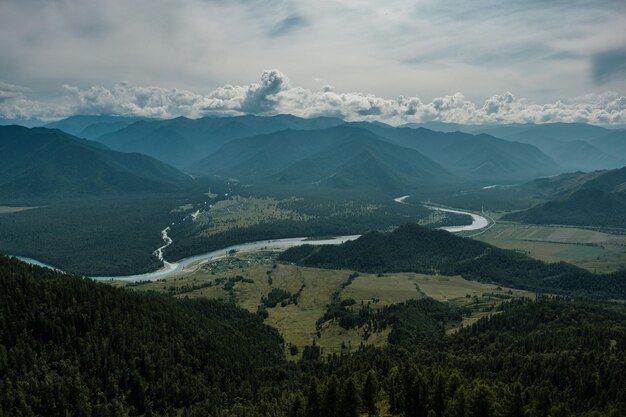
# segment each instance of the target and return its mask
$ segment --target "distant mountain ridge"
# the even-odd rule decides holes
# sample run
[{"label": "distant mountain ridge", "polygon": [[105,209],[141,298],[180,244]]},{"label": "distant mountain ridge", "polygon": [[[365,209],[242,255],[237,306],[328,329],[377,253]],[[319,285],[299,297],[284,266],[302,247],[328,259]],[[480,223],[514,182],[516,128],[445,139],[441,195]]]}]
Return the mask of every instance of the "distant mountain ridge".
[{"label": "distant mountain ridge", "polygon": [[187,168],[202,158],[214,152],[227,142],[231,140],[255,135],[271,133],[286,129],[303,130],[321,129],[339,125],[345,123],[341,119],[322,117],[311,119],[304,119],[289,115],[280,115],[269,117],[247,115],[231,117],[208,117],[197,119],[180,118],[158,121],[139,121],[120,130],[99,136],[95,139],[116,150],[127,152],[139,152],[156,158],[180,168]]},{"label": "distant mountain ridge", "polygon": [[[232,170],[240,175],[250,175],[246,171],[265,170],[259,166],[247,166],[247,153],[228,156],[228,151],[220,149],[233,140],[275,133],[285,130],[321,130],[344,125],[368,130],[391,143],[417,151],[460,179],[484,181],[498,180],[519,181],[576,170],[589,171],[599,169],[616,168],[626,164],[626,140],[624,131],[612,131],[602,127],[578,123],[464,125],[452,123],[431,122],[420,124],[410,123],[397,127],[378,122],[346,122],[338,118],[322,117],[307,119],[289,115],[263,116],[242,115],[193,119],[182,117],[166,120],[159,120],[110,116],[76,116],[54,123],[61,128],[87,138],[93,138],[115,150],[144,153],[181,169],[208,172],[207,168],[198,170],[200,160],[211,160],[210,155],[219,151],[221,155],[239,159],[240,169]],[[350,184],[349,177],[356,174],[338,174],[332,182]],[[217,172],[223,164],[215,158],[216,166],[210,172]],[[262,165],[260,153],[253,162]],[[266,155],[267,160],[275,160],[276,156]],[[250,145],[263,146],[257,140]],[[294,158],[292,164],[300,159]]]},{"label": "distant mountain ridge", "polygon": [[461,132],[438,132],[423,128],[383,128],[373,125],[359,124],[375,133],[399,145],[416,150],[440,164],[449,171],[455,174],[473,178],[528,179],[543,175],[550,175],[560,172],[559,166],[550,158],[534,146],[516,142],[512,142],[484,134],[473,135]]},{"label": "distant mountain ridge", "polygon": [[178,170],[152,158],[139,154],[127,154],[113,151],[98,143],[77,138],[56,129],[38,128],[27,128],[19,126],[0,126],[0,195],[6,198],[41,197],[53,197],[103,194],[170,190],[190,183],[191,178]]},{"label": "distant mountain ridge", "polygon": [[123,128],[131,124],[141,120],[150,120],[149,118],[141,117],[136,117],[109,115],[75,115],[64,119],[53,122],[47,123],[43,127],[54,129],[58,129],[75,136],[88,139],[94,139],[103,134],[112,132]]},{"label": "distant mountain ridge", "polygon": [[445,178],[451,176],[443,167],[416,151],[395,145],[367,130],[345,126],[337,126],[332,128],[316,130],[287,130],[274,133],[233,140],[211,155],[194,165],[194,172],[237,177],[262,177],[283,183],[314,183],[339,188],[370,185],[379,188],[389,188],[393,189],[415,183],[424,179]]},{"label": "distant mountain ridge", "polygon": [[430,122],[421,124],[407,124],[402,126],[415,129],[426,128],[442,132],[462,132],[474,134],[485,133],[509,141],[515,141],[533,145],[537,147],[565,169],[573,170],[580,169],[587,171],[616,168],[626,165],[626,131],[620,130],[611,130],[603,127],[581,123],[509,124],[501,125],[466,125],[450,123]]}]

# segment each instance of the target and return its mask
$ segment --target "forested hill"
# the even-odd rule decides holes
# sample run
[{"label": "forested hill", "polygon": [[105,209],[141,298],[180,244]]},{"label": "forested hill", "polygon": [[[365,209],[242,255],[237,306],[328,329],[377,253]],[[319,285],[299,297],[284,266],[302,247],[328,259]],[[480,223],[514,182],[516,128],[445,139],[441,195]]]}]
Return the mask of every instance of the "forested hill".
[{"label": "forested hill", "polygon": [[167,411],[202,403],[210,404],[207,409],[218,410],[235,400],[253,401],[261,379],[273,377],[273,368],[282,362],[282,341],[277,332],[262,324],[259,318],[233,306],[212,301],[179,301],[159,296],[134,293],[84,279],[25,264],[14,259],[0,257],[0,407],[0,415],[21,416],[39,415],[52,416],[83,416],[166,415]]},{"label": "forested hill", "polygon": [[188,184],[192,181],[189,176],[170,166],[145,155],[116,152],[101,144],[77,138],[55,129],[37,128],[30,129],[19,126],[0,126],[0,196],[5,199],[36,198],[57,198],[73,196],[124,194],[142,192],[161,192],[171,190]]},{"label": "forested hill", "polygon": [[315,267],[352,269],[365,272],[407,272],[436,273],[446,275],[461,275],[466,278],[531,290],[573,294],[584,294],[597,296],[626,298],[626,271],[603,275],[595,274],[566,263],[547,264],[516,252],[502,249],[472,239],[459,237],[444,231],[428,229],[414,224],[407,224],[390,233],[369,232],[356,240],[339,245],[319,246],[307,245],[290,249],[281,254],[280,260]]}]

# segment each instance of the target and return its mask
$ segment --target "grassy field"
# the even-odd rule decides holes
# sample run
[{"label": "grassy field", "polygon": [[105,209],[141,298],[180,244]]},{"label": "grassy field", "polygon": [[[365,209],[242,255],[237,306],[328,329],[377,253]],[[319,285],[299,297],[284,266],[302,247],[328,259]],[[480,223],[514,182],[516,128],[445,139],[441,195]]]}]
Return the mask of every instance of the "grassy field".
[{"label": "grassy field", "polygon": [[196,220],[196,226],[201,235],[208,236],[235,228],[248,227],[263,223],[269,223],[274,221],[287,220],[292,220],[305,221],[310,218],[306,215],[282,208],[281,205],[282,200],[278,200],[271,198],[233,196],[227,199],[219,201],[213,205],[206,211],[200,213]]},{"label": "grassy field", "polygon": [[565,261],[594,272],[602,273],[615,271],[626,266],[626,235],[615,235],[587,229],[563,226],[528,225],[515,223],[499,222],[484,233],[477,236],[475,238],[502,248],[520,251],[538,259],[548,262],[554,262]]},{"label": "grassy field", "polygon": [[314,342],[322,348],[322,354],[338,353],[343,349],[352,350],[358,348],[361,343],[382,346],[387,342],[389,328],[379,333],[368,334],[364,328],[344,329],[334,320],[327,321],[318,327],[316,323],[324,314],[334,292],[338,291],[342,300],[355,299],[357,305],[368,304],[373,308],[379,308],[411,299],[430,297],[443,302],[450,302],[470,308],[471,312],[465,319],[463,325],[470,324],[491,311],[494,306],[511,297],[529,297],[529,293],[466,280],[460,277],[447,277],[408,273],[399,273],[379,275],[369,274],[360,274],[348,285],[341,288],[353,271],[307,268],[275,262],[276,253],[257,253],[231,256],[204,264],[192,273],[160,281],[132,284],[114,282],[114,285],[123,285],[136,290],[150,290],[172,294],[176,297],[203,297],[230,301],[252,312],[257,312],[264,299],[274,287],[299,295],[297,302],[284,302],[268,308],[265,322],[279,330],[285,339],[287,352],[292,345],[297,347],[299,352],[294,358],[299,357],[303,347]]}]

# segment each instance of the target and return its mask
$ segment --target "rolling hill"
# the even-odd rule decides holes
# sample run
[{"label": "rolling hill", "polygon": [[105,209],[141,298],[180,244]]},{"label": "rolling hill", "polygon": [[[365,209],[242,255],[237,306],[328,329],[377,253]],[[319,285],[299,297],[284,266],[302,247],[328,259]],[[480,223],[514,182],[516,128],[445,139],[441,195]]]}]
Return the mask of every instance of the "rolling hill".
[{"label": "rolling hill", "polygon": [[304,119],[289,115],[279,115],[271,117],[264,117],[247,115],[231,117],[208,117],[197,119],[191,119],[180,117],[175,119],[158,121],[140,121],[120,130],[99,136],[96,140],[116,150],[127,152],[139,152],[151,156],[180,168],[187,168],[199,160],[215,151],[228,141],[249,136],[271,133],[287,129],[321,129],[344,124],[341,119],[323,117],[311,119]]},{"label": "rolling hill", "polygon": [[141,154],[130,154],[112,151],[100,144],[74,137],[58,130],[43,128],[34,128],[30,129],[19,126],[0,127],[0,195],[7,199],[38,197],[57,198],[66,196],[114,194],[170,190],[191,183],[191,177],[159,161]]},{"label": "rolling hill", "polygon": [[368,186],[380,189],[386,188],[390,190],[416,183],[420,181],[449,178],[450,174],[441,166],[414,150],[401,147],[388,142],[369,131],[352,127],[340,126],[332,128],[310,131],[299,131],[289,130],[267,135],[256,136],[232,141],[194,166],[195,171],[204,173],[235,177],[257,178],[262,177],[282,183],[301,183],[326,185],[335,188],[343,188]]},{"label": "rolling hill", "polygon": [[504,250],[476,240],[460,237],[444,231],[428,229],[409,222],[390,233],[370,232],[353,241],[338,245],[317,246],[306,245],[289,249],[280,255],[280,260],[310,267],[352,269],[357,271],[378,273],[393,272],[414,272],[447,275],[461,275],[465,278],[525,289],[571,294],[578,293],[600,296],[626,296],[626,272],[601,275],[595,274],[566,263],[547,264],[511,250]]}]

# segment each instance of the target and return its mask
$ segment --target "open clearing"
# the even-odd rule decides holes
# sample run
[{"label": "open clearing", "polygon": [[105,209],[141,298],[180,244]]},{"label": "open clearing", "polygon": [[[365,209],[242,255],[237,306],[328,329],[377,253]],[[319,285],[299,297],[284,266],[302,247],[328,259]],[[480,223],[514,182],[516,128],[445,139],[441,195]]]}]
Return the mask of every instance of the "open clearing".
[{"label": "open clearing", "polygon": [[290,220],[305,221],[310,218],[303,214],[283,208],[281,203],[289,200],[278,201],[272,198],[264,198],[233,196],[225,200],[221,200],[213,205],[206,211],[202,212],[196,219],[197,228],[201,235],[208,236],[235,228],[242,228],[264,223],[283,220]]},{"label": "open clearing", "polygon": [[339,353],[342,349],[355,350],[363,343],[378,346],[386,345],[390,328],[378,333],[368,333],[362,328],[344,329],[333,319],[319,326],[315,325],[324,314],[334,292],[338,291],[342,300],[355,299],[356,305],[369,304],[373,309],[429,296],[441,302],[450,302],[470,308],[471,312],[463,321],[464,326],[491,312],[492,308],[504,300],[516,297],[532,297],[529,293],[466,280],[460,277],[437,276],[411,273],[399,273],[379,275],[359,273],[348,286],[344,285],[353,271],[309,268],[275,262],[276,253],[255,253],[242,255],[230,256],[204,264],[201,268],[189,274],[152,282],[134,283],[113,282],[112,285],[124,286],[137,290],[149,290],[171,294],[176,297],[220,299],[233,302],[251,312],[257,312],[259,307],[272,289],[281,289],[293,295],[298,294],[297,302],[287,300],[267,309],[265,323],[278,329],[285,339],[287,351],[291,345],[298,347],[298,353],[294,358],[299,357],[304,347],[314,342],[322,348],[322,354]]},{"label": "open clearing", "polygon": [[554,262],[565,261],[594,272],[600,273],[616,271],[626,266],[626,235],[615,235],[587,229],[563,226],[530,225],[514,223],[503,223],[499,222],[490,229],[475,238],[498,247],[520,251],[538,259],[548,262]]}]

